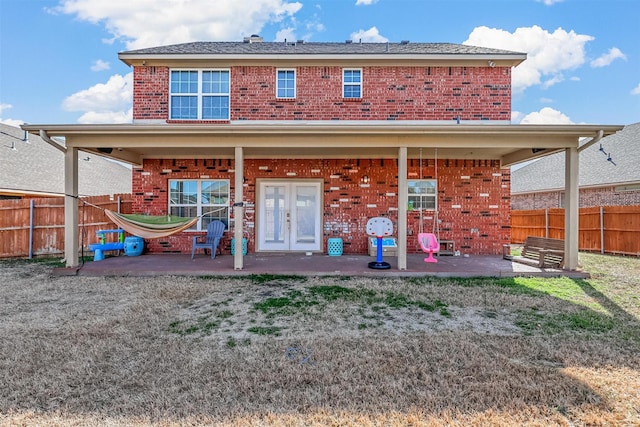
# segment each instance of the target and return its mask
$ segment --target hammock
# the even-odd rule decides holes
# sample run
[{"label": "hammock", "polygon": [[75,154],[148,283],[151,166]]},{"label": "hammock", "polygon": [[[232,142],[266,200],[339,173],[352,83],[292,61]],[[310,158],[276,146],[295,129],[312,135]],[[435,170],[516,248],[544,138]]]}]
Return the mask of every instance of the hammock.
[{"label": "hammock", "polygon": [[121,214],[107,209],[103,209],[108,218],[119,227],[132,234],[144,238],[151,239],[165,237],[180,232],[189,228],[198,221],[199,217],[193,218],[187,218],[175,216],[155,216],[135,214]]}]

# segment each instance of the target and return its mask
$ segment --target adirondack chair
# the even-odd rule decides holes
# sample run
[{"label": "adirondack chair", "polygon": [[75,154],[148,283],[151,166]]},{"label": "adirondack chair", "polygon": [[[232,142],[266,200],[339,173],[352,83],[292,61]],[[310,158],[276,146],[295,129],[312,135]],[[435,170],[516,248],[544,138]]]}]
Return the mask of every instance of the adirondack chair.
[{"label": "adirondack chair", "polygon": [[433,257],[433,253],[439,251],[439,243],[436,237],[433,233],[419,233],[418,238],[419,244],[423,252],[427,253],[430,255],[423,260],[427,262],[437,263],[437,260]]},{"label": "adirondack chair", "polygon": [[192,255],[193,260],[196,249],[211,249],[211,258],[214,259],[220,243],[220,240],[223,235],[225,229],[225,225],[222,221],[214,220],[209,223],[207,229],[207,233],[204,237],[204,242],[202,236],[193,236]]}]

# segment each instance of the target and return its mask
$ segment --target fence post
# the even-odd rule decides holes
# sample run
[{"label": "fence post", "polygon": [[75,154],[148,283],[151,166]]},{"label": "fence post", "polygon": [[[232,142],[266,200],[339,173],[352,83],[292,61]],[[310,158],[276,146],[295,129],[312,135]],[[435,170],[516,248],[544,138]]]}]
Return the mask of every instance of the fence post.
[{"label": "fence post", "polygon": [[117,201],[117,213],[121,213],[121,198],[122,197],[118,196]]},{"label": "fence post", "polygon": [[545,210],[545,238],[549,238],[549,211],[547,207]]},{"label": "fence post", "polygon": [[33,257],[33,245],[34,223],[34,200],[30,198],[30,215],[29,236],[29,237],[28,259],[32,259]]},{"label": "fence post", "polygon": [[605,254],[604,239],[604,211],[603,206],[600,206],[600,229],[601,249],[601,254]]}]

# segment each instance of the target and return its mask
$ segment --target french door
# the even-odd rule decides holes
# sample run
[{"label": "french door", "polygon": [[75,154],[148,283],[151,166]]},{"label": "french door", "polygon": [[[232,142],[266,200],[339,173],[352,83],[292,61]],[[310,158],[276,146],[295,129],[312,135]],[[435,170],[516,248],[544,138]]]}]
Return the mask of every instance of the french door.
[{"label": "french door", "polygon": [[258,251],[317,251],[321,250],[322,235],[321,208],[322,183],[317,181],[266,181],[258,181],[258,247]]}]

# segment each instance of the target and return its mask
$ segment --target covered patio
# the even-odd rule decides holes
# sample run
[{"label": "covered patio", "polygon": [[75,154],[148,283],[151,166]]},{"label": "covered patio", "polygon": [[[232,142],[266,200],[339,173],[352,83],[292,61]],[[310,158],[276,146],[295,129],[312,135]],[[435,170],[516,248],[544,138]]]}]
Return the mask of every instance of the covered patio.
[{"label": "covered patio", "polygon": [[[578,270],[578,152],[617,131],[623,126],[583,125],[530,125],[490,124],[372,123],[368,124],[311,122],[295,123],[236,123],[220,125],[135,124],[119,125],[22,125],[23,130],[36,134],[65,153],[65,256],[67,268],[77,267],[79,249],[77,189],[78,185],[78,149],[140,166],[144,159],[211,158],[234,160],[233,216],[236,220],[235,229],[236,255],[215,261],[225,265],[211,271],[252,271],[251,264],[267,258],[270,269],[276,269],[275,255],[267,253],[257,253],[243,256],[241,245],[246,204],[243,192],[245,159],[370,158],[395,158],[398,166],[397,189],[397,229],[398,253],[391,264],[394,272],[420,273],[429,270],[413,261],[414,256],[407,251],[408,229],[407,224],[408,184],[407,167],[411,159],[422,159],[422,151],[437,153],[438,158],[463,159],[498,159],[502,168],[557,152],[565,152],[565,270]],[[282,274],[298,262],[308,262],[304,255],[287,254],[293,258],[282,263]],[[465,271],[444,261],[433,270],[444,274]],[[487,268],[469,267],[468,274],[504,271],[486,262]],[[322,267],[318,264],[306,271],[336,271],[332,264]],[[104,263],[140,263],[139,259]],[[514,268],[510,262],[504,273],[514,274]],[[171,263],[163,257],[157,268]],[[349,262],[344,261],[346,271],[354,271]],[[64,137],[63,145],[51,137]],[[363,259],[361,271],[366,271],[366,263]],[[348,256],[358,265],[357,256]],[[581,145],[580,138],[591,138]],[[184,271],[194,270],[187,263]],[[175,271],[181,270],[173,265]]]},{"label": "covered patio", "polygon": [[244,270],[234,269],[234,257],[228,254],[220,255],[213,259],[208,255],[199,254],[192,260],[190,255],[182,254],[147,254],[140,256],[112,256],[96,262],[87,262],[77,267],[56,269],[54,273],[60,275],[105,276],[156,276],[169,275],[192,276],[240,276],[266,274],[312,276],[329,276],[408,277],[512,277],[527,276],[547,277],[568,276],[576,278],[587,278],[589,273],[548,268],[542,269],[511,261],[499,256],[438,256],[438,263],[424,263],[424,254],[407,254],[407,268],[403,270],[397,269],[397,257],[383,257],[392,267],[388,270],[375,270],[368,268],[368,263],[376,259],[366,255],[355,255],[329,256],[325,254],[315,254],[308,256],[303,253],[251,253],[244,256]]}]

